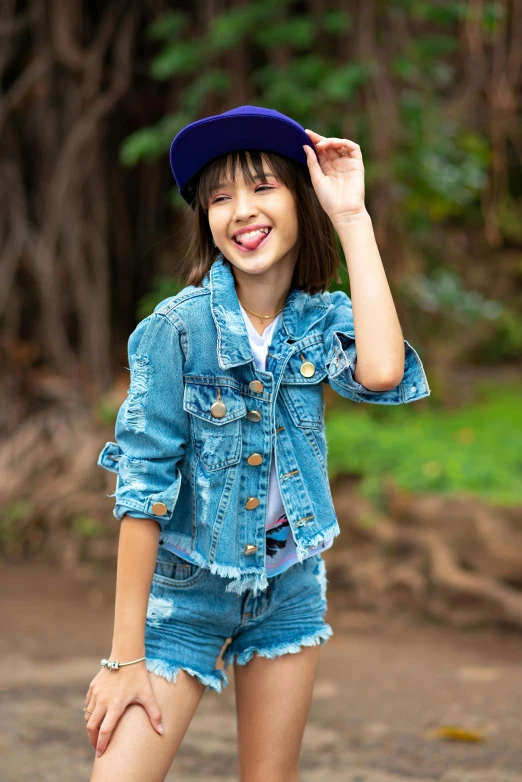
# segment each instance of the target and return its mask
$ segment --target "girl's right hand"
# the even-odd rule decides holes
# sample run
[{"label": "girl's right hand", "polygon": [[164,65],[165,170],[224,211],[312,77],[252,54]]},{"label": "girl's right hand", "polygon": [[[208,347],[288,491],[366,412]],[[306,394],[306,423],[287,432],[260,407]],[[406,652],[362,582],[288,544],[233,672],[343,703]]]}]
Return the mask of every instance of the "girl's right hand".
[{"label": "girl's right hand", "polygon": [[138,703],[144,707],[149,717],[152,727],[163,736],[164,731],[161,722],[161,712],[156,701],[150,680],[150,676],[143,660],[141,662],[112,671],[102,668],[90,684],[85,701],[86,708],[85,717],[90,742],[95,750],[98,757],[102,755],[108,744],[113,731],[119,719],[129,704]]}]

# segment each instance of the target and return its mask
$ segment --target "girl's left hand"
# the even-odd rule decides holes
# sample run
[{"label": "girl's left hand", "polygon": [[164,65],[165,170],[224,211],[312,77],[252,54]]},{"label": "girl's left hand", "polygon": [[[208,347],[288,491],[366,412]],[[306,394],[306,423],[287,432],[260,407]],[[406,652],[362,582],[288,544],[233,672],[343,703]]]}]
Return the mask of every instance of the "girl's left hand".
[{"label": "girl's left hand", "polygon": [[314,189],[323,208],[333,222],[341,222],[345,219],[366,212],[364,200],[365,189],[364,182],[364,166],[360,146],[351,140],[325,137],[311,130],[306,130],[317,152],[319,160],[308,145],[303,144]]}]

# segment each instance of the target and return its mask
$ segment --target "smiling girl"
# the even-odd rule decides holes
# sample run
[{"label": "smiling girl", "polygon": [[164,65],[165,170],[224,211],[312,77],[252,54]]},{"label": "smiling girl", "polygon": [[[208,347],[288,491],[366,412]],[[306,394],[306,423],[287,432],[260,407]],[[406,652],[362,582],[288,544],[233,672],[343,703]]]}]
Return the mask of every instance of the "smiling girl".
[{"label": "smiling girl", "polygon": [[[272,109],[245,106],[189,124],[174,138],[169,159],[181,194],[194,212],[194,229],[183,291],[160,303],[129,337],[130,389],[116,420],[116,442],[106,443],[98,463],[117,474],[115,517],[121,521],[112,654],[90,684],[84,704],[88,736],[97,753],[91,780],[164,780],[206,688],[219,693],[233,664],[237,715],[240,782],[297,782],[302,740],[311,702],[319,651],[334,631],[326,621],[326,569],[322,555],[340,532],[328,480],[323,389],[325,381],[341,396],[355,403],[400,404],[428,396],[430,392],[420,357],[403,336],[364,199],[364,169],[360,145],[349,139],[327,138]],[[336,233],[343,245],[353,299],[341,291],[327,292],[340,267]]]}]

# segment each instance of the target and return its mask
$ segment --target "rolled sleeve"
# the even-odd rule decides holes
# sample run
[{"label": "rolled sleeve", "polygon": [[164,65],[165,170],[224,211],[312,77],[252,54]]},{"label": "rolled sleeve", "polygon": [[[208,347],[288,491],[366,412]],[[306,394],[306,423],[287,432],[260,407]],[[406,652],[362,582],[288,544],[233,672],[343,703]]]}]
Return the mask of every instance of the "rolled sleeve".
[{"label": "rolled sleeve", "polygon": [[179,466],[189,439],[189,425],[187,413],[183,409],[183,377],[184,357],[179,329],[166,315],[155,312],[143,320],[129,337],[128,350],[130,381],[127,397],[118,411],[115,429],[115,442],[107,442],[98,458],[98,465],[117,474],[116,491],[108,496],[115,497],[114,516],[120,520],[131,510],[138,515],[156,520],[162,529],[172,517],[180,489],[181,477]]},{"label": "rolled sleeve", "polygon": [[343,291],[336,291],[331,294],[334,307],[331,313],[327,317],[324,339],[326,355],[327,382],[338,394],[353,401],[394,405],[412,402],[430,395],[430,390],[422,362],[418,354],[408,341],[404,340],[405,356],[404,374],[400,383],[394,388],[382,391],[372,391],[356,381],[354,376],[357,358],[351,299]]}]

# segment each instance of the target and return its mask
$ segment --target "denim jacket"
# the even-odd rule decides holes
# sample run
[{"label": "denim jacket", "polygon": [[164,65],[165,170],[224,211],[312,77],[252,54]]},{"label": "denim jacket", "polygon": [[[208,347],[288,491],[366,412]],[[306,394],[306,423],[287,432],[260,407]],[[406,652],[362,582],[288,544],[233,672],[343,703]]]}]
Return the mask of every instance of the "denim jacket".
[{"label": "denim jacket", "polygon": [[356,349],[351,300],[343,291],[310,294],[292,287],[269,347],[265,372],[256,369],[229,262],[220,252],[200,286],[189,286],[161,303],[133,330],[128,343],[130,387],[116,418],[115,442],[107,442],[97,459],[100,466],[117,474],[114,515],[120,521],[128,510],[157,521],[161,530],[160,539],[185,549],[195,563],[231,580],[225,589],[240,594],[248,589],[265,590],[268,584],[265,567],[265,527],[271,458],[275,458],[279,490],[301,562],[308,549],[340,533],[329,484],[324,419],[323,383],[327,383],[339,394],[350,401],[393,405],[415,401],[431,394],[419,355],[405,339],[405,370],[401,382],[392,390],[370,391],[354,379]]}]

